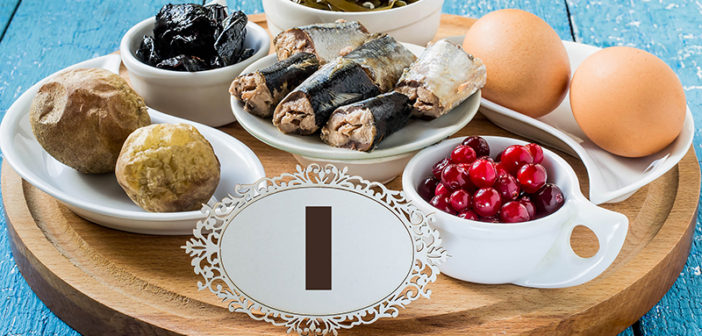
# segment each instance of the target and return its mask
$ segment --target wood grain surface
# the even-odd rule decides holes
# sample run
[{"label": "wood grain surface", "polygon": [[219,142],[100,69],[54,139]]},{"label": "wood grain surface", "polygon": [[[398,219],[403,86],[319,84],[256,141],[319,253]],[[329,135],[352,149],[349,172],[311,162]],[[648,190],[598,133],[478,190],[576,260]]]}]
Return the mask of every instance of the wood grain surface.
[{"label": "wood grain surface", "polygon": [[[104,0],[100,1],[68,0],[43,1],[39,0],[1,0],[0,5],[0,27],[7,27],[7,32],[0,42],[0,119],[13,101],[32,84],[49,74],[74,63],[117,50],[122,34],[132,25],[155,13],[163,4],[189,2],[185,0]],[[699,125],[702,115],[702,48],[702,23],[699,19],[702,14],[702,8],[697,2],[676,0],[646,1],[607,1],[459,0],[446,0],[442,10],[447,13],[479,17],[490,11],[505,8],[519,8],[532,12],[545,19],[563,39],[568,39],[572,26],[578,41],[603,46],[626,44],[649,50],[666,61],[682,80],[694,118]],[[75,335],[74,331],[54,315],[34,294],[18,271],[9,247],[4,215],[0,215],[0,335]],[[675,285],[662,301],[642,318],[642,323],[626,330],[624,335],[702,335],[702,297],[698,294],[702,289],[702,276],[699,271],[702,264],[702,228],[698,222],[690,258]],[[242,10],[249,14],[262,12],[261,0],[229,1],[229,7]],[[702,140],[696,133],[695,150],[702,148]],[[8,26],[8,21],[16,4],[17,10]]]},{"label": "wood grain surface", "polygon": [[[188,258],[180,248],[186,238],[136,235],[103,228],[81,219],[52,198],[21,180],[5,163],[2,170],[2,188],[14,256],[24,276],[40,298],[58,315],[79,331],[88,334],[120,333],[125,334],[283,334],[283,329],[252,320],[242,314],[231,314],[210,292],[198,292],[195,284],[198,279],[193,273]],[[355,328],[342,334],[374,334],[379,333],[399,335],[420,334],[492,334],[504,332],[512,334],[611,334],[625,329],[659,300],[676,278],[686,258],[694,226],[700,177],[696,158],[692,149],[678,166],[622,203],[605,207],[624,213],[631,221],[630,230],[622,252],[613,265],[600,277],[584,285],[566,289],[548,290],[532,289],[509,285],[489,286],[466,283],[443,276],[432,287],[432,300],[421,300],[409,306],[395,319],[384,319],[372,325]],[[236,123],[221,129],[247,144],[258,154],[270,176],[293,170],[296,164],[292,156],[255,140]],[[456,136],[476,134],[511,135],[478,116]],[[597,241],[585,231],[579,231],[572,239],[576,252],[591,255]],[[441,34],[453,35],[471,22],[464,18],[445,16]],[[586,172],[578,159],[564,156],[581,178],[581,189],[587,190]],[[400,178],[387,185],[394,189],[400,189]]]}]

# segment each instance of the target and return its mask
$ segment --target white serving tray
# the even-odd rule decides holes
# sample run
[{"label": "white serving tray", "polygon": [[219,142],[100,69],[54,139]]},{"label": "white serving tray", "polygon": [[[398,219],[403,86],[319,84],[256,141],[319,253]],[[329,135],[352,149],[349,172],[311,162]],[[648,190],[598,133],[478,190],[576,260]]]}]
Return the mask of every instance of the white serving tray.
[{"label": "white serving tray", "polygon": [[[0,147],[6,160],[21,177],[31,184],[60,201],[80,216],[97,224],[120,230],[139,233],[171,235],[190,235],[198,220],[205,217],[201,211],[161,213],[147,212],[136,205],[130,200],[118,184],[114,175],[110,173],[94,175],[82,174],[56,160],[47,153],[36,140],[32,132],[29,120],[29,108],[37,90],[47,80],[44,79],[27,90],[8,110],[0,126]],[[153,123],[187,123],[195,126],[212,145],[221,165],[221,179],[213,197],[220,199],[234,192],[234,185],[252,183],[265,176],[262,164],[253,152],[244,144],[227,134],[207,126],[148,109]],[[114,72],[118,71],[120,63],[120,56],[115,54],[100,57],[77,64],[60,71],[75,68],[105,68]]]}]

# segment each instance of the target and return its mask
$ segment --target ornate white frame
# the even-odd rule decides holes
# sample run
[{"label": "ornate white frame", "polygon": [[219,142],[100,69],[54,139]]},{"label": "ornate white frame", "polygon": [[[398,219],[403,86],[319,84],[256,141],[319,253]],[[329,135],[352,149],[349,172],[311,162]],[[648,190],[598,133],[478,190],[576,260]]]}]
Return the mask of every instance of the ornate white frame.
[{"label": "ornate white frame", "polygon": [[[235,192],[241,196],[229,195],[212,206],[205,205],[201,211],[206,215],[205,219],[198,221],[193,237],[182,248],[193,258],[192,263],[195,273],[201,275],[204,281],[198,281],[198,290],[208,289],[229,305],[228,309],[232,312],[244,312],[254,319],[286,327],[288,333],[294,331],[301,335],[326,335],[330,333],[337,335],[338,329],[373,323],[383,317],[397,317],[400,309],[420,297],[429,298],[431,292],[428,288],[428,284],[435,281],[439,273],[438,264],[446,259],[446,251],[440,246],[441,242],[438,232],[427,224],[433,219],[431,215],[426,216],[406,199],[402,191],[388,190],[383,184],[368,181],[356,176],[348,176],[346,168],[340,170],[331,164],[321,168],[318,164],[311,164],[304,170],[298,165],[296,174],[285,173],[275,178],[264,178],[253,184],[235,186]],[[284,190],[305,187],[323,186],[354,192],[371,198],[384,204],[398,216],[412,236],[414,248],[414,264],[401,286],[383,300],[364,309],[340,315],[313,316],[280,312],[262,303],[256,301],[240,291],[227,277],[219,258],[220,240],[229,223],[249,202],[253,202],[270,194]]]}]

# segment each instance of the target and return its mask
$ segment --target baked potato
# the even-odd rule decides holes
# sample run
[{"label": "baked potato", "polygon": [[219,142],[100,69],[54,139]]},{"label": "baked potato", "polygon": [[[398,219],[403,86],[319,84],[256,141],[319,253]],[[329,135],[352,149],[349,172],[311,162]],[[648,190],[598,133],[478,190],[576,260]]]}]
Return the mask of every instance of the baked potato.
[{"label": "baked potato", "polygon": [[114,171],[118,155],[127,136],[138,128],[151,123],[144,100],[119,76],[103,69],[88,68],[70,70],[59,74],[40,87],[32,102],[30,110],[30,123],[36,139],[47,152],[56,159],[82,173],[96,174]]},{"label": "baked potato", "polygon": [[132,201],[147,211],[156,212],[174,212],[200,209],[214,193],[220,180],[220,163],[210,143],[193,126],[185,124],[156,124],[137,129],[126,140],[118,158],[115,171],[118,182]]}]

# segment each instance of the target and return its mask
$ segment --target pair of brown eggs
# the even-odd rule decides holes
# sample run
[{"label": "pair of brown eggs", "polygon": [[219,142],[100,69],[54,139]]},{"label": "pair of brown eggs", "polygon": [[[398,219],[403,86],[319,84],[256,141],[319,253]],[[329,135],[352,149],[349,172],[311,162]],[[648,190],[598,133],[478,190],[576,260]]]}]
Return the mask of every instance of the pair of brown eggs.
[{"label": "pair of brown eggs", "polygon": [[627,157],[642,157],[658,152],[674,141],[682,129],[685,117],[686,103],[682,84],[670,67],[654,55],[638,49],[627,47],[613,47],[603,49],[591,55],[580,64],[571,80],[571,66],[564,46],[556,32],[544,21],[531,13],[514,9],[493,11],[479,19],[466,34],[463,44],[466,51],[482,59],[487,69],[487,82],[482,92],[485,98],[526,115],[537,118],[547,114],[559,106],[569,91],[571,109],[577,123],[590,140],[608,152]]}]

